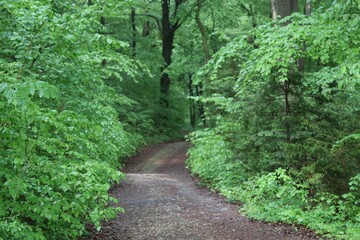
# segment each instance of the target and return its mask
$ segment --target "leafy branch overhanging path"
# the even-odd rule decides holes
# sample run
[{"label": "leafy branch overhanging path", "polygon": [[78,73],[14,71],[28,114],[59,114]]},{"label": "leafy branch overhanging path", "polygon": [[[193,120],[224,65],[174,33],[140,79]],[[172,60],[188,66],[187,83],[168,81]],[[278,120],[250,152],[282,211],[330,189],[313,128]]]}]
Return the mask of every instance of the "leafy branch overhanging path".
[{"label": "leafy branch overhanging path", "polygon": [[255,239],[293,240],[298,239],[316,239],[316,235],[303,229],[280,224],[268,224],[250,220],[240,215],[238,211],[238,206],[229,203],[208,190],[197,186],[185,168],[186,152],[189,144],[182,142],[161,144],[147,149],[129,161],[125,169],[127,176],[126,180],[112,190],[112,195],[119,199],[119,205],[125,209],[126,213],[120,214],[113,220],[103,226],[101,232],[90,238],[93,239],[164,239],[168,240],[191,239],[201,240],[218,239],[242,239],[246,240]]}]

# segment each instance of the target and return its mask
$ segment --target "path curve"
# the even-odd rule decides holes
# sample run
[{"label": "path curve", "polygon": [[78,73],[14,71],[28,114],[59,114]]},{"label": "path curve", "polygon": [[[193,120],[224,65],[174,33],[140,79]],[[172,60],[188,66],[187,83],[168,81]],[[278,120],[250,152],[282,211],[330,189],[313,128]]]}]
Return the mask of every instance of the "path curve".
[{"label": "path curve", "polygon": [[185,167],[186,152],[189,147],[188,143],[182,142],[159,144],[145,150],[130,160],[124,170],[127,174],[126,180],[112,190],[111,194],[119,200],[119,205],[125,209],[126,213],[120,214],[113,220],[104,224],[101,232],[88,239],[117,240],[129,239],[140,240],[192,240],[209,240],[213,239],[220,240],[226,239],[249,240],[317,239],[314,233],[296,227],[280,224],[270,224],[250,220],[238,214],[238,206],[228,203],[222,198],[208,190],[201,188],[196,185]]}]

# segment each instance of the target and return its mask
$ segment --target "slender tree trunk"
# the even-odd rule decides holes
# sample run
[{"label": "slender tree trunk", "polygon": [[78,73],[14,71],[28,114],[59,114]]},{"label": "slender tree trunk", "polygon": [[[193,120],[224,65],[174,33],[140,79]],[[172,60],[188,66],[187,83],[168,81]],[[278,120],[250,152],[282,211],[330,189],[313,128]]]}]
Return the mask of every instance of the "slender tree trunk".
[{"label": "slender tree trunk", "polygon": [[170,17],[170,4],[169,0],[162,0],[162,22],[161,20],[162,26],[162,54],[164,61],[164,65],[162,68],[162,72],[160,84],[160,90],[162,94],[160,101],[163,106],[168,107],[169,103],[168,96],[170,88],[170,84],[171,80],[166,70],[171,63],[171,59],[174,46],[173,44],[176,27],[171,24]]},{"label": "slender tree trunk", "polygon": [[142,35],[143,37],[147,37],[150,33],[151,28],[150,27],[150,21],[146,21],[145,23],[144,21]]},{"label": "slender tree trunk", "polygon": [[[203,51],[204,53],[204,61],[206,65],[209,62],[210,58],[210,54],[208,44],[205,27],[204,26],[200,18],[200,14],[202,6],[202,0],[197,0],[196,5],[195,19],[199,29],[201,35]],[[198,101],[199,113],[202,120],[203,125],[207,124],[206,123],[205,112],[203,104],[200,99],[200,101]],[[196,91],[198,96],[201,97],[203,94],[203,86],[201,81],[196,87]]]},{"label": "slender tree trunk", "polygon": [[[200,99],[198,102],[198,104],[199,114],[201,119],[204,126],[206,126],[206,122],[205,111],[204,105],[201,101]],[[196,93],[198,97],[204,96],[203,95],[203,86],[201,81],[199,84],[195,86],[196,90]]]},{"label": "slender tree trunk", "polygon": [[205,28],[200,18],[200,14],[202,6],[202,0],[197,0],[195,17],[200,33],[201,33],[202,45],[204,53],[205,57],[204,55],[205,64],[207,64],[210,59],[210,56],[208,44],[206,34]]},{"label": "slender tree trunk", "polygon": [[190,109],[189,107],[190,113],[190,118],[191,126],[194,127],[196,126],[196,113],[195,102],[193,98],[195,96],[193,87],[192,74],[189,74],[188,77],[189,78],[188,83],[188,88],[190,99]]},{"label": "slender tree trunk", "polygon": [[[178,9],[184,0],[174,0],[175,8],[170,17],[170,0],[162,0],[162,17],[161,21],[162,29],[162,54],[164,61],[164,65],[161,70],[162,72],[160,83],[160,90],[162,94],[160,102],[164,107],[169,107],[169,102],[168,97],[169,93],[171,80],[166,70],[170,66],[171,62],[172,55],[174,47],[174,43],[173,45],[176,30],[180,27],[181,24],[179,18],[177,18],[177,13]],[[171,18],[175,19],[172,24]]]},{"label": "slender tree trunk", "polygon": [[[100,23],[104,28],[106,24],[106,22],[105,17],[103,16],[101,16],[100,19]],[[107,59],[103,59],[101,63],[102,67],[105,67],[107,64]],[[105,33],[100,30],[99,29],[99,34],[107,34]]]},{"label": "slender tree trunk", "polygon": [[102,26],[105,26],[106,25],[106,21],[104,16],[101,16],[100,18],[100,22]]},{"label": "slender tree trunk", "polygon": [[[307,0],[307,1],[304,7],[304,14],[308,16],[311,15],[312,9],[312,4],[310,0]],[[301,56],[298,60],[298,68],[299,72],[304,72],[305,68],[305,59],[302,57]],[[306,42],[304,41],[303,43],[302,50],[305,51],[306,49]]]},{"label": "slender tree trunk", "polygon": [[136,12],[135,8],[132,8],[131,10],[131,14],[130,19],[131,17],[132,36],[131,46],[132,50],[132,54],[135,59],[136,55],[136,34],[137,36],[136,31]]},{"label": "slender tree trunk", "polygon": [[249,7],[249,8],[251,16],[252,24],[253,28],[256,28],[257,27],[257,23],[255,15],[256,13],[254,9],[254,7],[251,3]]},{"label": "slender tree trunk", "polygon": [[[287,81],[283,84],[285,84],[284,88],[285,102],[285,113],[287,117],[288,118],[289,118],[291,114],[290,103],[289,99],[290,97],[291,92],[290,91],[290,83],[291,82]],[[289,144],[291,141],[291,129],[289,119],[286,119],[285,125],[286,129],[286,140]]]},{"label": "slender tree trunk", "polygon": [[[271,2],[272,19],[274,20],[283,18],[288,16],[292,14],[293,12],[298,11],[298,0],[270,0]],[[284,123],[285,125],[285,129],[286,141],[291,144],[291,126],[290,117],[292,113],[291,110],[291,105],[290,101],[291,93],[291,82],[295,79],[290,79],[294,76],[288,76],[289,79],[283,83],[282,89],[284,94],[285,106],[285,113],[286,119]]]}]

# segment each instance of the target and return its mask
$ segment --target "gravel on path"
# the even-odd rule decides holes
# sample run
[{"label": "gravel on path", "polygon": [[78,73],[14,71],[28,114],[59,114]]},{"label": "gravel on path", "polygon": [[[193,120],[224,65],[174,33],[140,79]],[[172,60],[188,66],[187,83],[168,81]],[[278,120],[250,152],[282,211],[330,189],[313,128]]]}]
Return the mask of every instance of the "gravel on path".
[{"label": "gravel on path", "polygon": [[145,150],[130,160],[124,169],[127,177],[123,182],[112,189],[111,194],[119,200],[119,205],[125,209],[125,213],[121,213],[113,220],[104,224],[101,231],[88,238],[96,240],[122,240],[126,239],[143,240],[232,240],[283,240],[318,239],[313,232],[301,227],[283,224],[272,224],[250,220],[240,214],[237,205],[228,203],[215,193],[198,186],[185,167],[186,154],[189,144],[185,142],[178,142],[174,143],[166,143],[153,146]]}]

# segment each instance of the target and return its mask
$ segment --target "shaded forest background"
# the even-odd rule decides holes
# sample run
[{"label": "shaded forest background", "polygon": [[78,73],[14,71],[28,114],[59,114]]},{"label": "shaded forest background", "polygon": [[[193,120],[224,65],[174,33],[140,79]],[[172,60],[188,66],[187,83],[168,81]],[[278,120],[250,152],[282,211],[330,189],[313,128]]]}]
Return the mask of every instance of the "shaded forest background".
[{"label": "shaded forest background", "polygon": [[63,1],[41,0],[2,0],[0,4],[0,184],[0,239],[71,239],[86,234],[85,225],[92,224],[99,230],[101,220],[113,218],[122,208],[110,207],[115,200],[107,193],[111,186],[122,179],[121,167],[126,159],[147,144],[182,138],[186,132],[192,144],[187,165],[204,183],[232,200],[243,202],[241,211],[251,218],[302,224],[328,236],[340,239],[356,239],[360,234],[360,88],[360,6],[357,0],[335,1],[273,0],[252,1],[242,0],[147,0],[141,1],[85,0]]}]

